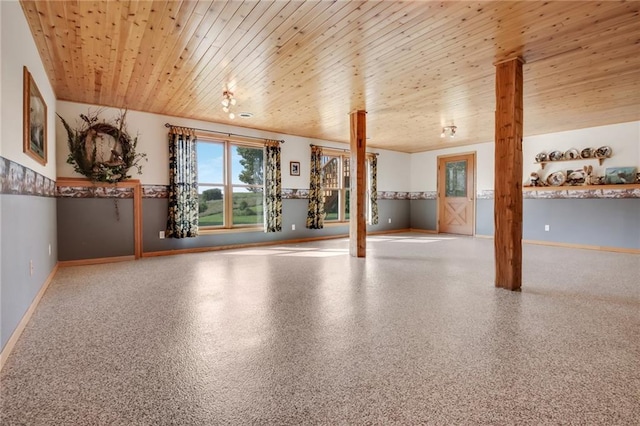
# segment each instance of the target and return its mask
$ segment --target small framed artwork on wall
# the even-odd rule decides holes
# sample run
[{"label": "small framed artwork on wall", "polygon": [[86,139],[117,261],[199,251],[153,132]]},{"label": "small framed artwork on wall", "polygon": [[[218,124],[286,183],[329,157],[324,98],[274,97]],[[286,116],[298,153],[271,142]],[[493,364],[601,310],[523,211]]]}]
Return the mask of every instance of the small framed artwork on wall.
[{"label": "small framed artwork on wall", "polygon": [[633,167],[612,167],[610,168],[606,168],[605,173],[605,184],[630,184],[635,183],[637,176],[637,168]]},{"label": "small framed artwork on wall", "polygon": [[23,151],[29,156],[41,164],[46,166],[47,160],[47,106],[32,76],[25,65],[23,68]]},{"label": "small framed artwork on wall", "polygon": [[295,176],[300,176],[300,162],[295,161],[291,161],[290,164],[290,175]]}]

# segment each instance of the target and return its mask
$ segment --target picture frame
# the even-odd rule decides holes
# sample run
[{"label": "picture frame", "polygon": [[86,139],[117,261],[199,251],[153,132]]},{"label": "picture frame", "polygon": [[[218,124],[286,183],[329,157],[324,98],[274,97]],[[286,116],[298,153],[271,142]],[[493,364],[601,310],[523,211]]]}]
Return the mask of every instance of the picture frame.
[{"label": "picture frame", "polygon": [[46,165],[47,161],[47,106],[31,74],[28,70],[24,65],[23,70],[23,152],[42,165]]},{"label": "picture frame", "polygon": [[605,173],[605,184],[631,184],[636,182],[637,176],[637,167],[612,167],[610,168],[606,168]]},{"label": "picture frame", "polygon": [[300,162],[295,161],[291,161],[290,164],[290,175],[293,176],[300,176]]}]

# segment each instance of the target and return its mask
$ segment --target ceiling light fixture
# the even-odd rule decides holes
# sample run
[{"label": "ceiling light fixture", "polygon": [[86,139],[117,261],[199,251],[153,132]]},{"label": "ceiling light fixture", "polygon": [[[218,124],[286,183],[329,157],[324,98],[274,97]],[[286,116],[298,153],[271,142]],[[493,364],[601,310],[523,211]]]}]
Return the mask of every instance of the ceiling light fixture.
[{"label": "ceiling light fixture", "polygon": [[236,105],[236,100],[234,96],[233,92],[232,92],[228,90],[224,90],[223,93],[223,99],[221,103],[223,107],[223,111],[228,114],[228,115],[230,119],[234,119],[235,118],[235,114],[231,111],[232,107]]},{"label": "ceiling light fixture", "polygon": [[447,135],[451,138],[453,138],[455,135],[457,128],[457,126],[453,125],[449,126],[444,126],[442,129],[441,138],[445,138]]}]

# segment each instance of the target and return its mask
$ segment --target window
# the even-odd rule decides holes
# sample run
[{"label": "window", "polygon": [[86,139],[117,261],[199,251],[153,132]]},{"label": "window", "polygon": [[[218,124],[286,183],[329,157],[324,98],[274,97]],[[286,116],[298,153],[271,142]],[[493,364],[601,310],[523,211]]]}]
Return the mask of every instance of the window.
[{"label": "window", "polygon": [[198,140],[197,151],[198,163],[199,222],[201,227],[219,228],[254,227],[263,226],[264,148],[256,146],[245,145],[227,141]]},{"label": "window", "polygon": [[[326,149],[321,161],[322,171],[322,184],[324,199],[325,221],[332,222],[348,221],[350,217],[350,152],[344,152],[336,153]],[[373,178],[371,174],[371,157],[368,155],[365,164],[365,171],[367,193],[365,197],[365,212],[367,221],[370,221],[373,216],[373,206],[371,202],[371,193],[373,182]]]},{"label": "window", "polygon": [[322,160],[322,183],[324,198],[325,221],[345,221],[349,220],[349,200],[350,180],[349,153],[342,153],[340,154],[331,154],[323,155]]}]

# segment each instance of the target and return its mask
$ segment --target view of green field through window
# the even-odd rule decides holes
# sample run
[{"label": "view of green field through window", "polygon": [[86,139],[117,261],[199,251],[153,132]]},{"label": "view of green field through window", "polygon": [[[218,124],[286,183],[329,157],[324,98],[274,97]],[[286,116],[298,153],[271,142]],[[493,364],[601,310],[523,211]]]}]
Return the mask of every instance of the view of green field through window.
[{"label": "view of green field through window", "polygon": [[235,145],[229,142],[221,142],[199,141],[197,153],[198,157],[199,205],[199,224],[203,227],[226,227],[258,225],[263,224],[264,153],[262,148]]}]

